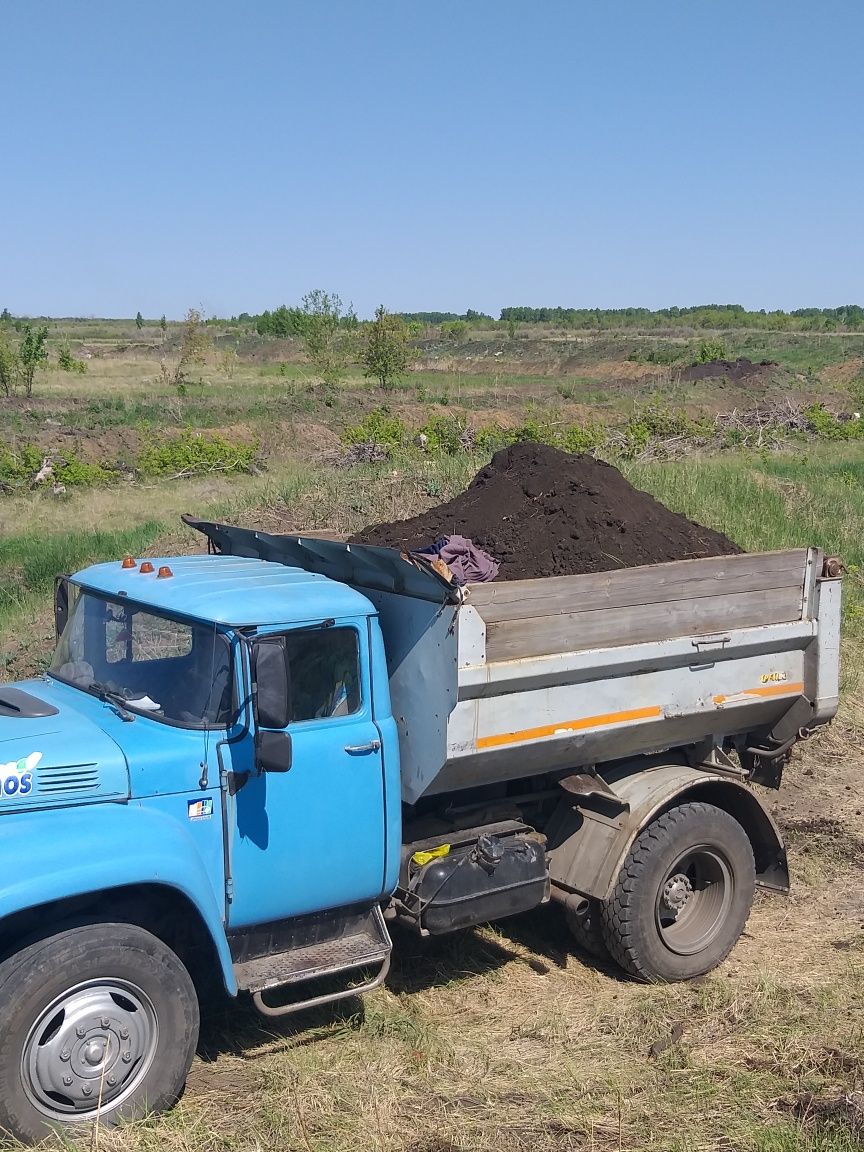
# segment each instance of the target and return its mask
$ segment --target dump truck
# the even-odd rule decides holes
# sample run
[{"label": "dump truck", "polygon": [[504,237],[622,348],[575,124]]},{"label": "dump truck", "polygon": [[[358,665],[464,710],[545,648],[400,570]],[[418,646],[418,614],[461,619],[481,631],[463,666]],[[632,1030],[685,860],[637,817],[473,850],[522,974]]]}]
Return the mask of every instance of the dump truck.
[{"label": "dump truck", "polygon": [[756,887],[785,893],[790,882],[781,835],[757,788],[778,788],[793,745],[833,718],[838,705],[841,584],[838,565],[815,548],[684,561],[592,574],[457,587],[425,559],[391,550],[317,538],[279,536],[190,519],[206,537],[207,553],[151,559],[119,558],[58,579],[55,594],[56,650],[44,676],[0,687],[0,800],[5,881],[0,890],[0,1130],[26,1142],[68,1125],[114,1122],[171,1107],[183,1089],[198,1040],[200,1006],[221,995],[247,994],[268,1019],[368,991],[385,981],[394,936],[446,934],[548,905],[567,919],[578,946],[610,956],[632,977],[648,981],[683,981],[711,970],[729,954],[745,925]]}]

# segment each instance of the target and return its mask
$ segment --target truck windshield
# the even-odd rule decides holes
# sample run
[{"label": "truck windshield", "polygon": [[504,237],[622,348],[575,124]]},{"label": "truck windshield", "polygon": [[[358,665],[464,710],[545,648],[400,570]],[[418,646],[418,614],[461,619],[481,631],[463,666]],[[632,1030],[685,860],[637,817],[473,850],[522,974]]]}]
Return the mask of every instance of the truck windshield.
[{"label": "truck windshield", "polygon": [[71,587],[68,622],[60,638],[49,669],[49,675],[128,709],[166,722],[194,728],[223,727],[229,723],[233,710],[233,683],[230,646],[227,637],[206,624],[175,620],[136,606]]}]

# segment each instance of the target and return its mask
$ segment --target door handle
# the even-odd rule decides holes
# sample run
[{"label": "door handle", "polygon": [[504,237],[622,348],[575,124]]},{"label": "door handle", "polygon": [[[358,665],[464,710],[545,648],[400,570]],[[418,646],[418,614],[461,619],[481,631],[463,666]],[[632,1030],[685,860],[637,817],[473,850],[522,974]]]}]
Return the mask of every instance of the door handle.
[{"label": "door handle", "polygon": [[356,745],[347,745],[344,750],[351,755],[359,755],[378,751],[381,747],[381,740],[374,739],[368,743]]}]

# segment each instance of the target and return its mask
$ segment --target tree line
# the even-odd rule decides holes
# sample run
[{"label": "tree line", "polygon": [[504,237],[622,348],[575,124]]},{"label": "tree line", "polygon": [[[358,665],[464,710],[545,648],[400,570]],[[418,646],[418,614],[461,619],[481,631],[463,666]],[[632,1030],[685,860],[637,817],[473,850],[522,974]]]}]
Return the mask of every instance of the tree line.
[{"label": "tree line", "polygon": [[709,304],[686,307],[671,307],[654,310],[632,307],[615,309],[547,307],[508,307],[501,310],[500,319],[504,323],[540,324],[585,330],[631,328],[762,329],[804,331],[864,330],[864,307],[854,304],[833,308],[804,308],[793,310],[748,310],[739,304]]},{"label": "tree line", "polygon": [[[653,310],[641,307],[591,308],[511,306],[502,308],[497,319],[485,312],[469,309],[462,313],[451,311],[394,312],[408,325],[413,335],[419,335],[423,328],[444,328],[445,334],[452,325],[476,328],[506,328],[512,336],[517,325],[539,325],[586,331],[625,329],[659,330],[670,329],[725,330],[740,329],[801,331],[805,332],[864,331],[864,306],[853,304],[832,308],[807,307],[792,310],[772,309],[749,310],[738,304],[708,304],[682,307],[675,306]],[[303,322],[302,308],[282,307],[256,315],[243,313],[236,319],[253,325],[261,336],[296,337]],[[340,317],[340,325],[346,329],[355,328],[362,323],[351,308]]]}]

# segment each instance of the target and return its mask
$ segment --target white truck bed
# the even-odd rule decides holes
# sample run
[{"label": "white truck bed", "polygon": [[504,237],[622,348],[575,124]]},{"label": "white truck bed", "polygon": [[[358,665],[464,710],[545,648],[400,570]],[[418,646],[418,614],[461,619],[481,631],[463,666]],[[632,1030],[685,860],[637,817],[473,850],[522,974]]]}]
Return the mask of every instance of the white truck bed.
[{"label": "white truck bed", "polygon": [[684,561],[598,574],[469,586],[458,608],[444,607],[424,637],[408,626],[404,597],[370,594],[378,603],[389,647],[392,632],[415,635],[415,648],[391,664],[391,692],[402,739],[403,798],[410,803],[423,796],[583,765],[769,729],[799,700],[810,704],[800,710],[808,728],[827,721],[837,712],[839,684],[840,580],[821,578],[823,556],[816,548],[799,550]]}]

